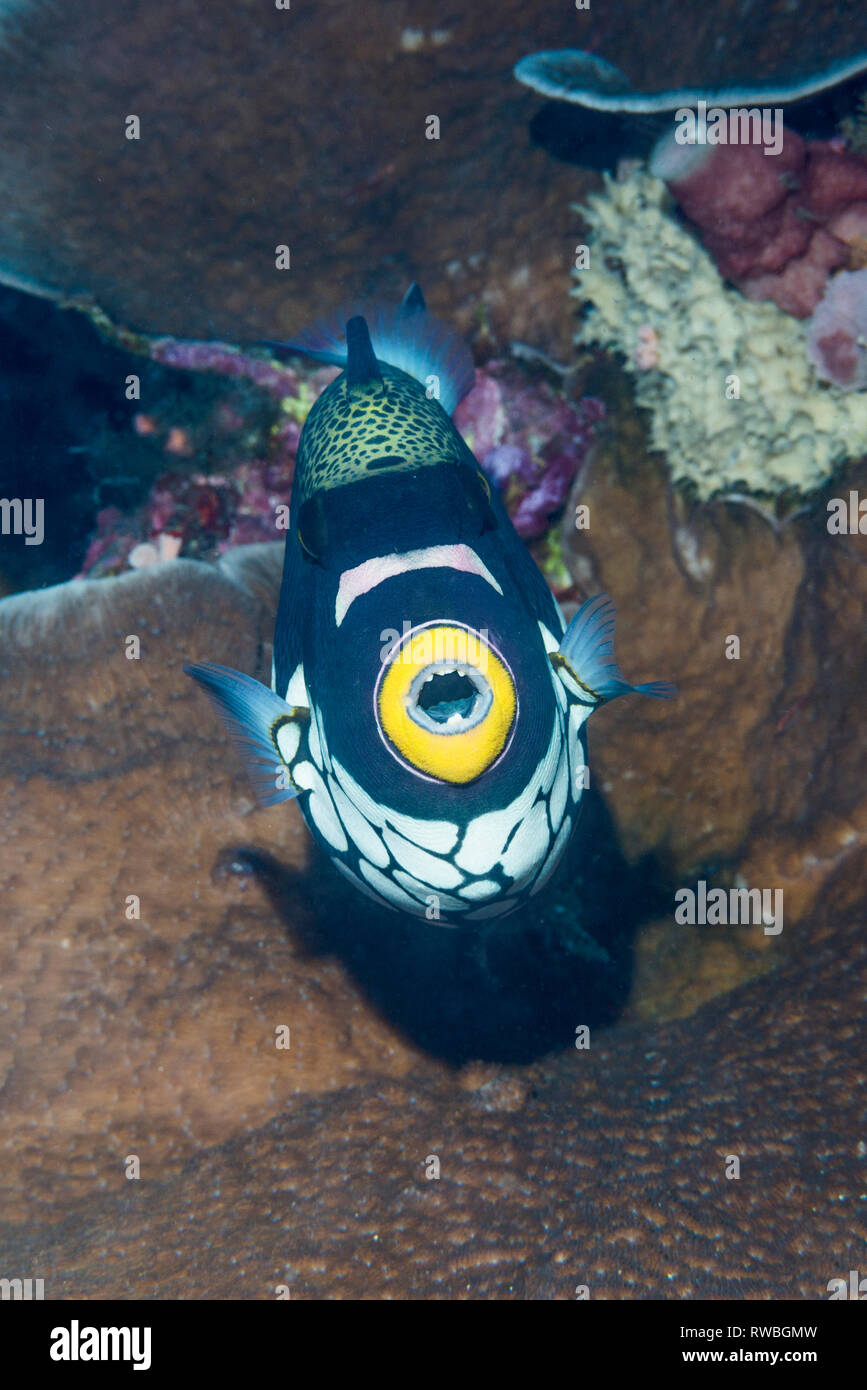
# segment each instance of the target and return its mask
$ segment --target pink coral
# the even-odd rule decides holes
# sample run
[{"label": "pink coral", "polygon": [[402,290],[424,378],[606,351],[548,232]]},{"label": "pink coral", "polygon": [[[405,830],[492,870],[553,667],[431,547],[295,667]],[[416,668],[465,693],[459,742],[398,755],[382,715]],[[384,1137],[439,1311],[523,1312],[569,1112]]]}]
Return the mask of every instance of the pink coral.
[{"label": "pink coral", "polygon": [[291,368],[259,355],[255,355],[223,343],[178,339],[167,337],[152,341],[150,356],[162,365],[225,376],[250,382],[277,400],[298,395],[298,376]]},{"label": "pink coral", "polygon": [[637,343],[633,354],[636,365],[642,370],[647,370],[657,367],[659,362],[659,336],[655,329],[649,324],[642,324],[637,331]]},{"label": "pink coral", "polygon": [[588,456],[595,429],[605,413],[602,403],[591,396],[570,403],[548,383],[534,379],[513,365],[495,361],[476,371],[476,384],[455,411],[455,423],[473,448],[485,471],[501,492],[518,533],[528,540],[545,534],[553,516],[563,505],[576,475]]},{"label": "pink coral", "polygon": [[[173,555],[211,559],[235,546],[283,538],[276,509],[289,498],[300,429],[296,420],[281,416],[269,434],[267,458],[244,456],[239,402],[220,401],[207,415],[229,432],[218,466],[191,472],[169,471],[157,477],[145,502],[127,517],[116,509],[102,511],[81,572],[94,577],[160,561]],[[469,441],[485,470],[501,491],[519,534],[529,539],[542,536],[565,501],[574,477],[584,462],[605,407],[591,396],[572,404],[548,382],[532,376],[512,363],[494,362],[477,371],[475,385],[455,412],[455,423]],[[163,340],[159,360],[194,370],[246,376],[248,364],[258,373],[258,359],[248,359],[221,344],[200,344]],[[174,449],[168,446],[173,432],[155,414],[134,416],[133,429],[178,458],[183,457],[189,432],[178,430]],[[329,366],[305,378],[314,395],[322,391],[338,370]],[[270,382],[278,394],[299,382],[294,372],[290,379]],[[268,375],[255,384],[268,391]]]},{"label": "pink coral", "polygon": [[807,327],[807,353],[819,377],[848,390],[867,388],[867,268],[854,272],[843,272],[832,278]]},{"label": "pink coral", "polygon": [[769,155],[756,144],[680,145],[671,134],[658,143],[651,160],[651,171],[665,181],[687,217],[696,224],[721,273],[753,300],[769,299],[797,318],[809,317],[821,299],[831,274],[853,262],[862,251],[867,227],[867,157],[841,148],[839,141],[806,141],[787,128],[779,155]]}]

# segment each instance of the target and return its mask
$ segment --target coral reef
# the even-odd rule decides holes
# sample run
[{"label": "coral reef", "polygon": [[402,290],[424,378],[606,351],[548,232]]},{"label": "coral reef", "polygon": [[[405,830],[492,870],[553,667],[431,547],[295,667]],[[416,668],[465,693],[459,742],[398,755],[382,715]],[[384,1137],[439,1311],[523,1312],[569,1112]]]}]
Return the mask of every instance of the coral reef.
[{"label": "coral reef", "polygon": [[837,274],[829,283],[807,326],[807,348],[808,356],[820,378],[834,383],[845,390],[867,389],[867,274],[867,269]]},{"label": "coral reef", "polygon": [[[117,1176],[110,1189],[64,1206],[54,1196],[44,1224],[0,1228],[0,1254],[6,1266],[44,1269],[47,1297],[273,1299],[276,1286],[289,1283],[292,1299],[575,1299],[577,1285],[587,1285],[592,1299],[826,1299],[829,1279],[861,1266],[866,1231],[861,1093],[867,1077],[859,1043],[867,954],[852,908],[838,891],[822,915],[834,935],[786,969],[707,1008],[691,1020],[608,1041],[525,1071],[473,1068],[462,1081],[410,1074],[296,1099],[289,1112],[195,1153],[181,1175],[160,1168],[149,1176],[145,1203]],[[433,1153],[442,1161],[441,1180],[425,1181],[425,1161]],[[38,1154],[40,1177],[51,1181],[53,1150]],[[741,1158],[740,1181],[725,1178],[728,1154]],[[226,1051],[227,1028],[213,1037]]]},{"label": "coral reef", "polygon": [[[590,469],[570,499],[587,506],[591,525],[580,532],[564,524],[564,554],[584,593],[610,591],[618,601],[618,628],[629,642],[637,680],[662,662],[677,680],[681,737],[668,746],[663,771],[654,710],[610,707],[604,732],[590,750],[626,856],[635,863],[649,852],[660,857],[681,884],[723,867],[728,884],[774,884],[783,888],[793,921],[778,940],[748,934],[689,935],[670,920],[650,926],[638,941],[636,986],[629,1009],[635,1017],[656,1018],[690,1010],[714,991],[743,981],[801,947],[801,931],[818,907],[828,872],[849,870],[867,835],[867,755],[859,693],[867,673],[864,646],[851,635],[862,630],[867,602],[867,535],[829,536],[825,492],[784,523],[734,499],[691,507],[678,492],[668,496],[652,468],[641,421],[628,413],[629,381],[621,374],[603,384],[611,422]],[[862,462],[841,477],[834,492],[867,496],[867,469]],[[732,636],[738,638],[737,656],[730,656]]]},{"label": "coral reef", "polygon": [[[867,47],[867,16],[859,0],[807,0],[774,9],[721,0],[694,26],[683,24],[683,0],[655,0],[652,25],[643,24],[634,2],[584,11],[576,35],[576,9],[539,0],[503,0],[495,7],[459,7],[445,17],[439,0],[415,0],[410,15],[390,6],[349,9],[337,25],[327,6],[284,9],[247,0],[175,0],[171,6],[133,0],[107,14],[105,0],[77,0],[59,27],[52,5],[24,1],[4,50],[4,99],[0,123],[0,265],[7,282],[43,286],[62,295],[86,289],[117,318],[157,331],[198,338],[260,339],[287,336],[342,299],[372,293],[393,300],[413,277],[424,283],[435,311],[469,331],[482,303],[498,344],[517,338],[565,356],[572,332],[562,279],[576,230],[563,211],[593,186],[594,174],[552,158],[528,136],[527,123],[541,103],[507,78],[510,67],[532,50],[582,46],[600,51],[640,88],[650,72],[655,85],[709,90],[756,76],[785,83],[815,69],[817,52],[829,66]],[[277,272],[274,253],[281,243],[289,246],[292,268]],[[426,113],[440,117],[440,140],[425,139]],[[125,117],[140,116],[140,139],[126,138]]]},{"label": "coral reef", "polygon": [[672,132],[659,141],[650,159],[650,173],[664,180],[685,214],[697,228],[721,275],[735,284],[750,300],[769,300],[796,318],[808,318],[820,301],[830,276],[838,269],[862,262],[867,241],[867,156],[846,150],[835,142],[803,141],[793,130],[780,131],[781,149],[769,155],[762,144],[681,144]]},{"label": "coral reef", "polygon": [[[305,872],[308,847],[295,809],[254,810],[242,772],[186,687],[180,664],[203,653],[266,671],[280,546],[238,548],[214,566],[180,561],[121,577],[3,600],[0,617],[8,706],[0,750],[6,915],[2,965],[8,1024],[4,1055],[2,1263],[43,1272],[48,1296],[273,1297],[274,1284],[289,1282],[294,1297],[571,1297],[580,1282],[596,1297],[824,1297],[829,1278],[856,1265],[865,1239],[860,1094],[866,1079],[860,1037],[867,963],[862,930],[867,805],[863,727],[864,644],[851,642],[867,603],[863,537],[829,538],[822,505],[786,529],[761,570],[754,563],[762,519],[718,504],[730,525],[704,527],[688,552],[641,446],[639,429],[627,420],[572,497],[591,504],[591,529],[575,539],[573,560],[583,582],[612,587],[639,675],[662,660],[680,678],[683,728],[675,763],[642,714],[612,706],[593,733],[593,757],[630,855],[657,850],[679,866],[729,858],[750,881],[785,885],[787,930],[768,947],[778,968],[679,1021],[594,1033],[592,1048],[525,1065],[471,1065],[458,1074],[389,1021],[382,972],[391,968],[410,1018],[431,982],[437,939],[351,912],[327,874]],[[671,925],[681,965],[668,993],[682,991],[715,941]],[[353,970],[316,933],[343,921]],[[742,631],[742,660],[724,661],[725,632]],[[140,1155],[143,1183],[124,1179],[124,1157]],[[403,967],[409,939],[419,954],[411,990]],[[725,1155],[741,1156],[741,1181],[725,1179]],[[442,1181],[425,1181],[425,1158],[441,1157]],[[436,1027],[442,1037],[463,1023],[445,1015]],[[126,659],[130,635],[140,638],[139,660]],[[279,1027],[290,1028],[290,1047],[274,1047]],[[481,954],[495,959],[495,932]],[[816,698],[790,709],[814,685]]]},{"label": "coral reef", "polygon": [[840,132],[848,147],[858,154],[867,154],[867,90],[859,96],[854,112],[843,119],[840,125]]},{"label": "coral reef", "polygon": [[[575,9],[513,0],[444,17],[441,5],[278,9],[250,0],[131,0],[112,16],[100,0],[58,9],[24,0],[4,15],[4,91],[0,130],[0,278],[58,297],[84,289],[120,321],[188,338],[127,339],[142,364],[143,398],[109,423],[125,433],[137,491],[105,490],[85,579],[0,600],[0,889],[4,1032],[0,1057],[0,1267],[44,1276],[46,1297],[263,1298],[288,1283],[294,1298],[565,1298],[586,1283],[592,1298],[826,1298],[829,1278],[860,1266],[866,1237],[863,1136],[867,741],[864,725],[867,536],[829,533],[821,483],[840,467],[840,489],[867,496],[867,465],[841,466],[867,447],[858,313],[837,303],[808,365],[806,324],[724,287],[707,251],[668,213],[665,186],[637,170],[591,199],[592,258],[577,284],[589,307],[579,342],[620,352],[584,352],[574,378],[594,395],[574,402],[508,361],[481,369],[462,424],[525,536],[540,546],[563,508],[557,542],[583,595],[610,589],[636,680],[663,669],[679,682],[675,738],[659,739],[659,711],[619,702],[600,712],[590,734],[594,782],[569,870],[521,926],[452,933],[378,913],[314,855],[296,807],[257,808],[240,762],[180,669],[203,657],[267,678],[282,546],[268,543],[316,378],[205,338],[274,339],[321,315],[327,295],[392,294],[436,268],[433,305],[473,334],[479,360],[519,337],[563,357],[573,333],[564,282],[578,239],[565,206],[584,202],[596,176],[540,150],[526,124],[539,102],[502,78],[523,52],[574,42]],[[764,7],[726,0],[686,27],[682,0],[657,0],[651,24],[633,2],[580,14],[581,42],[613,56],[636,86],[720,88],[752,69],[785,83],[867,45],[863,0]],[[785,932],[678,927],[670,913],[673,888],[696,878],[785,891]],[[841,202],[830,157],[810,193],[822,225],[809,247],[850,246],[836,280],[860,268],[861,205]],[[683,488],[652,460],[634,396],[650,413],[651,438]],[[164,392],[167,377],[196,382],[189,400]],[[438,112],[439,139],[425,140],[425,111]],[[778,231],[802,234],[784,209]],[[124,138],[131,108],[141,137]]]},{"label": "coral reef", "polygon": [[648,75],[654,76],[652,68],[643,74],[641,86],[637,87],[610,61],[589,50],[565,49],[529,54],[518,62],[513,70],[517,79],[545,96],[604,112],[635,116],[654,114],[695,106],[702,102],[717,108],[769,106],[781,102],[792,102],[824,92],[867,71],[867,51],[856,52],[841,61],[813,66],[807,71],[768,78],[765,71],[758,77],[721,86],[673,87],[648,86]]},{"label": "coral reef", "polygon": [[115,508],[101,509],[96,518],[96,531],[91,540],[78,577],[101,577],[177,558],[212,559],[236,546],[277,540],[279,509],[287,504],[291,489],[294,457],[287,462],[274,463],[257,459],[242,462],[220,474],[166,472],[157,479],[144,505],[128,515]]},{"label": "coral reef", "polygon": [[506,504],[518,533],[528,540],[545,534],[555,513],[562,509],[575,478],[587,460],[595,430],[605,413],[601,400],[588,396],[573,405],[544,380],[534,380],[513,363],[493,362],[477,372],[476,383],[455,412],[455,422],[479,460],[484,471],[504,493]]},{"label": "coral reef", "polygon": [[[311,405],[338,370],[333,367],[291,369],[223,345],[163,339],[142,343],[150,359],[194,372],[245,380],[279,404],[280,416],[265,438],[254,422],[255,410],[216,396],[200,419],[188,418],[183,429],[157,407],[133,417],[132,428],[179,464],[202,453],[217,458],[220,471],[180,471],[178,466],[156,478],[144,503],[128,514],[113,506],[101,509],[78,577],[98,578],[176,558],[213,559],[236,546],[279,539],[282,511],[289,498],[301,425]],[[509,361],[495,361],[476,371],[476,383],[457,410],[455,421],[504,497],[519,534],[532,541],[544,537],[565,502],[574,479],[587,460],[597,426],[604,416],[604,405],[592,396],[571,403],[540,374]],[[267,449],[267,457],[250,456],[250,447]]]},{"label": "coral reef", "polygon": [[[771,303],[753,304],[725,286],[707,250],[668,214],[666,185],[639,168],[630,168],[617,181],[606,176],[604,192],[590,197],[584,213],[592,229],[589,266],[576,271],[575,297],[590,304],[577,338],[579,345],[599,344],[620,351],[635,381],[635,400],[649,410],[652,447],[665,453],[673,479],[689,483],[700,499],[740,488],[770,497],[785,491],[805,495],[827,481],[837,466],[867,450],[867,398],[832,386],[819,386],[806,358],[806,329]],[[648,325],[656,335],[656,367],[642,367],[635,355],[646,342]]]}]

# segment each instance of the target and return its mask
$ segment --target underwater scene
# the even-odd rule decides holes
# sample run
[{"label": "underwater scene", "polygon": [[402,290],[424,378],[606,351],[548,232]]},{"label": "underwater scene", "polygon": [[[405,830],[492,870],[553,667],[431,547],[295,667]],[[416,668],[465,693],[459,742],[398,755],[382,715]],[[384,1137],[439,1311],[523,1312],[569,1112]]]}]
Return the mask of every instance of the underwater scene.
[{"label": "underwater scene", "polygon": [[[76,0],[0,0],[0,902],[0,1297],[13,1300],[824,1301],[867,1298],[867,645],[867,10],[859,0],[438,3],[434,0]],[[100,1359],[75,1322],[51,1347],[53,1360]]]}]

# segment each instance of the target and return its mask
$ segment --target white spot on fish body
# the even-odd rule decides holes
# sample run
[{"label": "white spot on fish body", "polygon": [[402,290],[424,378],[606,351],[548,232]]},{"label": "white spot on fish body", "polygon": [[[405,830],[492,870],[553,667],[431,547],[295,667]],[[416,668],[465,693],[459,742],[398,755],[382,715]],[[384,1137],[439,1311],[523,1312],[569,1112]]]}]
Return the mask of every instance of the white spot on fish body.
[{"label": "white spot on fish body", "polygon": [[474,875],[487,873],[500,858],[507,839],[515,826],[526,814],[539,793],[544,760],[537,768],[527,787],[506,807],[485,813],[475,818],[467,827],[461,849],[454,858],[458,867]]},{"label": "white spot on fish body", "polygon": [[288,722],[281,726],[277,734],[277,743],[280,754],[287,766],[291,766],[292,761],[297,752],[300,741],[300,729],[296,722]]},{"label": "white spot on fish body", "polygon": [[502,857],[503,870],[518,883],[535,872],[543,860],[549,844],[546,803],[538,802],[531,809],[518,828],[507,850]]},{"label": "white spot on fish body", "polygon": [[332,777],[330,781],[330,788],[338,814],[347,832],[363,856],[382,869],[389,864],[389,856],[381,839],[369,822],[349,799]]},{"label": "white spot on fish body", "polygon": [[422,905],[427,905],[427,901],[432,895],[436,896],[438,905],[442,909],[450,911],[467,911],[468,904],[452,896],[420,882],[401,870],[397,868],[394,872],[395,879],[412,894],[419,899]]},{"label": "white spot on fish body", "polygon": [[542,766],[541,779],[541,791],[547,796],[560,765],[562,748],[559,717],[555,717],[551,740]]},{"label": "white spot on fish body", "polygon": [[556,834],[564,813],[565,809],[569,784],[569,759],[564,755],[560,763],[550,799],[549,810],[552,832]]},{"label": "white spot on fish body", "polygon": [[562,857],[572,829],[572,817],[567,816],[554,843],[553,847],[530,893],[532,897],[545,886]]},{"label": "white spot on fish body", "polygon": [[420,904],[397,884],[362,858],[359,862],[359,869],[366,880],[380,896],[397,908],[415,913],[419,912]]},{"label": "white spot on fish body", "polygon": [[494,896],[501,891],[501,887],[495,880],[485,879],[475,881],[468,884],[463,888],[459,890],[460,896],[472,901],[483,900]]},{"label": "white spot on fish body", "polygon": [[304,761],[292,771],[293,782],[303,790],[310,790],[304,810],[310,816],[319,832],[329,845],[341,852],[348,850],[348,843],[342,826],[324,782],[312,763]]},{"label": "white spot on fish body", "polygon": [[387,819],[394,828],[407,839],[418,845],[435,853],[442,854],[450,853],[457,841],[459,828],[453,823],[441,820],[425,820],[402,814],[386,807],[384,811]]},{"label": "white spot on fish body", "polygon": [[431,884],[434,889],[441,888],[445,889],[456,888],[463,882],[463,876],[450,861],[438,858],[421,849],[385,827],[383,834],[383,838],[389,850],[400,866],[415,877]]},{"label": "white spot on fish body", "polygon": [[310,755],[321,773],[324,769],[324,763],[322,755],[318,723],[315,711],[311,711],[311,716],[308,727],[308,746]]},{"label": "white spot on fish body", "polygon": [[289,682],[285,698],[287,705],[310,708],[310,701],[304,675],[303,664],[299,663]]}]

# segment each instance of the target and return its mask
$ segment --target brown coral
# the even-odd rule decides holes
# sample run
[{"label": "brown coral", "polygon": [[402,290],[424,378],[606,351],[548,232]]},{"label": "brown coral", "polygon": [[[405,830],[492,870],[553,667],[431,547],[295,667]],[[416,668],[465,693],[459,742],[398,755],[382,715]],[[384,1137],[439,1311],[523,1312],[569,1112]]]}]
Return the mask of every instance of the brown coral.
[{"label": "brown coral", "polygon": [[[582,13],[578,38],[574,7],[522,0],[456,8],[446,17],[438,0],[360,7],[324,3],[281,10],[254,0],[176,0],[169,6],[134,0],[111,10],[100,0],[63,7],[40,0],[5,18],[4,99],[0,125],[0,259],[7,282],[38,284],[63,294],[91,293],[113,316],[140,328],[201,338],[272,338],[295,331],[346,297],[375,291],[392,301],[413,277],[424,281],[436,309],[470,328],[480,304],[500,342],[516,337],[563,354],[572,342],[567,274],[581,233],[569,206],[583,199],[594,176],[577,166],[612,133],[582,121],[563,161],[553,159],[527,135],[540,101],[511,80],[512,64],[534,49],[596,48],[638,85],[715,87],[759,71],[765,77],[814,70],[817,51],[827,63],[867,46],[867,19],[859,0],[811,0],[794,11],[721,3],[683,23],[683,0],[657,0],[649,27],[634,2]],[[440,117],[440,140],[425,139],[428,114]],[[276,270],[276,247],[289,246],[291,269]],[[127,139],[129,115],[140,117],[139,139]]]},{"label": "brown coral", "polygon": [[[864,652],[850,638],[864,608],[855,537],[826,552],[820,583],[802,580],[830,539],[816,526],[779,545],[764,521],[735,511],[718,552],[701,532],[687,564],[671,558],[662,477],[647,460],[632,474],[615,442],[614,482],[600,466],[590,494],[592,552],[582,547],[584,569],[601,566],[621,608],[621,644],[633,676],[664,669],[684,684],[677,737],[663,739],[634,705],[597,715],[590,748],[630,854],[661,851],[682,875],[703,855],[727,855],[758,881],[785,883],[788,921],[764,976],[678,1022],[591,1030],[591,1045],[524,1066],[472,1066],[459,1076],[387,1019],[376,986],[402,936],[396,917],[372,939],[379,957],[349,971],[312,930],[348,907],[307,865],[308,847],[294,809],[254,810],[232,752],[182,682],[180,662],[199,655],[264,670],[279,560],[276,546],[236,551],[215,568],[182,561],[130,576],[9,599],[0,606],[7,729],[2,749],[4,938],[3,1265],[44,1274],[47,1296],[269,1297],[285,1282],[296,1297],[572,1297],[579,1283],[598,1297],[824,1297],[828,1280],[852,1266],[865,1232],[856,1199],[863,1187],[860,1018],[867,963],[862,935],[864,826],[860,689]],[[777,734],[792,669],[812,680],[836,661],[843,676]],[[725,628],[742,627],[741,692],[711,660]],[[679,927],[687,977],[716,939]],[[746,561],[761,534],[769,550],[762,591]],[[734,803],[700,815],[715,776]],[[706,978],[706,995],[752,972],[748,969]],[[659,986],[646,954],[637,978],[650,997]],[[141,1180],[126,1179],[124,1160],[139,1155]],[[139,661],[124,655],[131,634],[142,639]],[[727,1155],[740,1158],[741,1178],[725,1177]],[[683,990],[683,970],[656,1011]],[[281,1025],[291,1030],[288,1049],[274,1046]],[[410,990],[425,990],[423,963]]]}]

